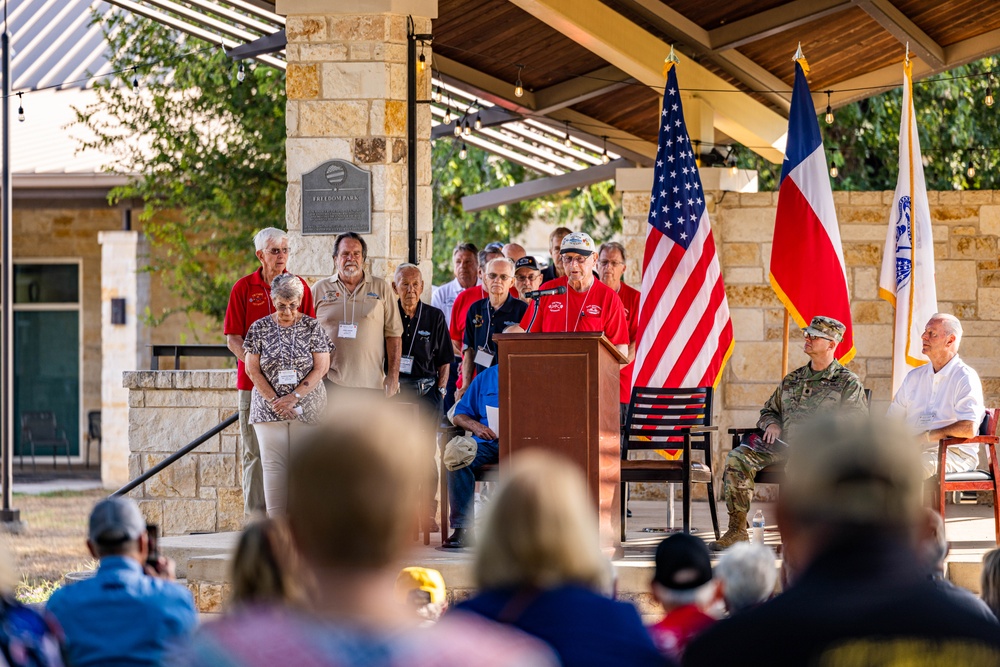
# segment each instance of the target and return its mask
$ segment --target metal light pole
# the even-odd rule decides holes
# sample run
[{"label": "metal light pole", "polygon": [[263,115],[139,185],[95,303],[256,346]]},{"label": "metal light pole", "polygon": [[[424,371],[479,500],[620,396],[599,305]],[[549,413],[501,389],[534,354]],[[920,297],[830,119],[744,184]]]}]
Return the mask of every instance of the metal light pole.
[{"label": "metal light pole", "polygon": [[5,23],[0,42],[2,65],[2,179],[0,185],[2,204],[0,243],[2,247],[2,278],[0,282],[0,360],[0,436],[0,455],[3,461],[0,476],[3,497],[0,523],[9,526],[20,525],[20,511],[12,508],[12,492],[14,433],[13,414],[13,314],[12,309],[13,291],[12,238],[12,193],[10,147],[10,113],[11,81],[10,36]]}]

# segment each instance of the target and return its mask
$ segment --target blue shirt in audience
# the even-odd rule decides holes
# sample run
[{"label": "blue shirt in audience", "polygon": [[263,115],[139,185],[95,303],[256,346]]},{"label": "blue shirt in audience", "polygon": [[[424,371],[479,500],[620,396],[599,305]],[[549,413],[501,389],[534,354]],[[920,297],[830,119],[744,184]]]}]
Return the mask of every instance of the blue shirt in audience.
[{"label": "blue shirt in audience", "polygon": [[99,569],[93,578],[66,586],[54,592],[47,604],[48,611],[57,619],[65,634],[65,644],[68,661],[73,667],[131,665],[160,665],[166,650],[179,640],[185,639],[197,626],[197,615],[191,593],[182,585],[146,575],[140,563],[133,558],[124,556],[107,556],[101,559]]}]

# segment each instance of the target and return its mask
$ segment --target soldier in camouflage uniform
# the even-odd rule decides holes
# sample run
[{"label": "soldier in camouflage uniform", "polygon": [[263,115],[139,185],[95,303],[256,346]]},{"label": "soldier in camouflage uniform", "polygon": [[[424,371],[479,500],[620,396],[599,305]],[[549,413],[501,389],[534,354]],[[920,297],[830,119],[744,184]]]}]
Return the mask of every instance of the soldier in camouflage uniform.
[{"label": "soldier in camouflage uniform", "polygon": [[858,377],[835,359],[835,350],[846,329],[842,323],[832,318],[816,316],[804,330],[804,351],[810,358],[810,363],[789,373],[765,404],[756,427],[764,434],[750,434],[727,456],[724,473],[725,498],[729,515],[728,531],[717,541],[710,543],[711,550],[720,551],[739,541],[748,541],[746,520],[754,488],[754,479],[758,471],[769,465],[784,461],[787,456],[787,443],[794,435],[796,428],[818,412],[834,409],[853,410],[867,416],[868,408],[863,387]]}]

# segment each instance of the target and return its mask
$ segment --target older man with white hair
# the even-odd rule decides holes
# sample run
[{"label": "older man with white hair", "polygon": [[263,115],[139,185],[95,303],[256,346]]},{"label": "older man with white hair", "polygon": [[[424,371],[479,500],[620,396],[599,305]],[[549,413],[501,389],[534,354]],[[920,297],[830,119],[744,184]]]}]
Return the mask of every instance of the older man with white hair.
[{"label": "older man with white hair", "polygon": [[[976,436],[985,412],[982,384],[976,371],[963,362],[958,355],[963,330],[960,321],[953,315],[937,312],[928,322],[922,335],[922,351],[930,361],[926,364],[910,371],[904,379],[889,408],[888,415],[902,420],[926,447],[921,457],[926,478],[934,475],[937,467],[937,441],[947,437],[966,438]],[[973,470],[978,466],[978,444],[952,446],[947,451],[946,472],[961,472]]]}]

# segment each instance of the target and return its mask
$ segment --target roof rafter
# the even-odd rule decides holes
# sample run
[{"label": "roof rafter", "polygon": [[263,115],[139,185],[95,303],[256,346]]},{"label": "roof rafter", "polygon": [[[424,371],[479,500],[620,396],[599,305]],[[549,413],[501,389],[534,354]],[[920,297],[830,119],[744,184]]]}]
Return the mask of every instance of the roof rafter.
[{"label": "roof rafter", "polygon": [[850,8],[855,5],[853,0],[796,0],[777,7],[766,10],[712,30],[708,32],[708,39],[705,45],[717,52],[736,48]]},{"label": "roof rafter", "polygon": [[573,105],[612,92],[630,84],[635,81],[630,75],[613,66],[608,66],[558,84],[534,91],[535,102],[539,106],[534,110],[539,114],[544,115],[557,109]]},{"label": "roof rafter", "polygon": [[855,4],[862,9],[901,43],[908,44],[913,52],[923,60],[932,66],[941,66],[947,64],[944,48],[928,35],[902,12],[894,6],[887,0],[855,0]]}]

